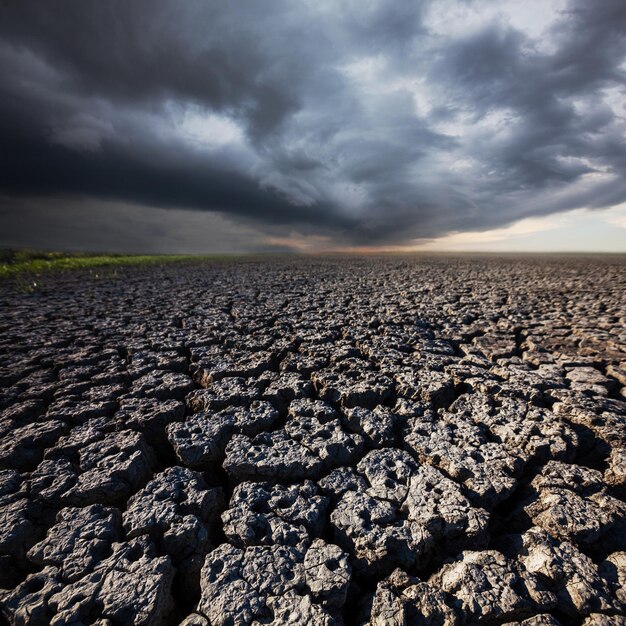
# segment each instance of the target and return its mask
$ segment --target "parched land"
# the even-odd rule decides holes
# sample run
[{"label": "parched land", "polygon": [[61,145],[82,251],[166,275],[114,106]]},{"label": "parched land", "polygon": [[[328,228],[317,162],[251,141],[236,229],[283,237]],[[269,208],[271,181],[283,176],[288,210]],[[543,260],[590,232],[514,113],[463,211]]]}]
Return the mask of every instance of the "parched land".
[{"label": "parched land", "polygon": [[277,259],[123,267],[97,278],[85,271],[50,276],[29,291],[7,280],[1,284],[0,335],[0,608],[8,624],[98,625],[183,624],[187,626],[274,625],[432,625],[499,624],[608,626],[626,623],[626,257],[417,257],[409,258]]}]

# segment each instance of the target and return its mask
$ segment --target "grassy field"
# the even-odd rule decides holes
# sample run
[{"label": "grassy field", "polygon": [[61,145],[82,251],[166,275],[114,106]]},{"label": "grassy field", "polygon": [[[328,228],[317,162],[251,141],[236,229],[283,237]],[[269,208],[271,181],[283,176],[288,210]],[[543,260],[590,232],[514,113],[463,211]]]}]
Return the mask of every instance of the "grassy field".
[{"label": "grassy field", "polygon": [[228,258],[224,255],[131,255],[113,254],[109,255],[101,254],[50,252],[43,252],[23,250],[19,251],[0,251],[0,278],[7,277],[18,277],[24,275],[40,275],[48,272],[80,269],[103,268],[113,268],[122,266],[156,264],[185,261],[200,260],[216,260]]}]

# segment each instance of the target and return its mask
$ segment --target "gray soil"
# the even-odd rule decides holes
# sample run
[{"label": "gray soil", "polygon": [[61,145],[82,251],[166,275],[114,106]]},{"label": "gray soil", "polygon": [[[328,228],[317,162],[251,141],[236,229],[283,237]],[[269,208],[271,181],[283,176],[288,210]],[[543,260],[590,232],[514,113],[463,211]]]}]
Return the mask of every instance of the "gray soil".
[{"label": "gray soil", "polygon": [[283,259],[126,268],[98,278],[81,272],[46,278],[43,287],[28,293],[6,282],[0,286],[0,619],[15,625],[150,625],[430,625],[499,624],[626,625],[626,257],[420,257],[410,258]]}]

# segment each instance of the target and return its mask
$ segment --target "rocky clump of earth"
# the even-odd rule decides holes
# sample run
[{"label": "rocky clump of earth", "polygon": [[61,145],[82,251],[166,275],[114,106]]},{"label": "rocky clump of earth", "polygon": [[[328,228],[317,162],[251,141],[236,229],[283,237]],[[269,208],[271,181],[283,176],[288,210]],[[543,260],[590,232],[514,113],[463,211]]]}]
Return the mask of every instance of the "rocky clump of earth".
[{"label": "rocky clump of earth", "polygon": [[374,257],[331,259],[277,259],[166,264],[93,275],[79,272],[48,276],[32,290],[6,280],[0,284],[0,611],[2,623],[24,626],[67,625],[259,626],[263,625],[408,626],[522,625],[527,626],[609,626],[626,624],[626,265],[625,257]]}]

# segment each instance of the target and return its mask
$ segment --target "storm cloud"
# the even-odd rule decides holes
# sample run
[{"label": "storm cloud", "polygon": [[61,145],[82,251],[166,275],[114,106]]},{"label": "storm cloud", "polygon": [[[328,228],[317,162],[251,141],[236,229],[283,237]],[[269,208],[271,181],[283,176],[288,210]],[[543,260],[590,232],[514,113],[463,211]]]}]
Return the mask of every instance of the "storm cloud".
[{"label": "storm cloud", "polygon": [[[623,0],[498,2],[490,0],[368,1],[349,0],[286,2],[267,0],[221,2],[158,0],[69,0],[62,3],[10,0],[0,5],[0,225],[4,230],[2,244],[24,244],[26,227],[38,243],[49,233],[49,247],[68,245],[57,233],[80,218],[85,246],[106,247],[106,205],[112,226],[134,208],[161,221],[166,209],[182,221],[189,212],[209,212],[232,232],[240,228],[248,248],[259,248],[261,239],[283,240],[294,233],[343,246],[400,244],[461,232],[501,227],[521,219],[579,208],[604,208],[626,202],[626,4]],[[139,230],[124,245],[149,250],[152,229]],[[199,248],[197,237],[185,244],[184,228],[176,230],[176,249]],[[89,236],[90,225],[99,230],[98,239]],[[30,220],[19,219],[28,206]],[[188,232],[198,225],[193,216]]]}]

